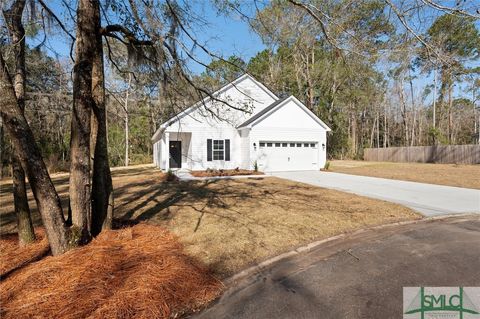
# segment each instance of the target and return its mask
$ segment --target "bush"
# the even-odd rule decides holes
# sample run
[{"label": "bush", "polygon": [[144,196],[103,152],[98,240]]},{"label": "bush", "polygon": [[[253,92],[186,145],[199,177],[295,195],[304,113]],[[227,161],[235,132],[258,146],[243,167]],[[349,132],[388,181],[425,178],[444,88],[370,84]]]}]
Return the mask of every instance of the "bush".
[{"label": "bush", "polygon": [[254,171],[257,172],[258,172],[258,164],[256,160],[254,163]]},{"label": "bush", "polygon": [[325,165],[324,166],[324,170],[329,170],[330,162],[331,161],[326,161]]},{"label": "bush", "polygon": [[178,178],[173,171],[169,169],[167,172],[167,176],[166,180],[169,181],[177,181],[178,179]]}]

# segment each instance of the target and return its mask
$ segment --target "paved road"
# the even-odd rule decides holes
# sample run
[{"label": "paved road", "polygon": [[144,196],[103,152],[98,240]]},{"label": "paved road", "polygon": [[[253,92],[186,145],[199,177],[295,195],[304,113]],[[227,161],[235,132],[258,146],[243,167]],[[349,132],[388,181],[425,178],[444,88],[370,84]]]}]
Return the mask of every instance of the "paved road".
[{"label": "paved road", "polygon": [[424,221],[414,224],[384,228],[351,235],[344,239],[325,243],[308,252],[276,263],[254,275],[240,281],[226,292],[215,305],[194,318],[200,319],[211,318],[234,318],[238,319],[273,318],[277,319],[294,318],[382,318],[402,318],[402,287],[433,286],[480,286],[480,215],[431,221]]},{"label": "paved road", "polygon": [[270,174],[278,177],[322,187],[349,192],[368,197],[376,198],[401,204],[411,208],[427,216],[446,214],[465,213],[480,213],[480,190],[479,190],[403,181],[388,179],[369,177],[327,172],[312,171],[302,171],[298,172],[276,172]]}]

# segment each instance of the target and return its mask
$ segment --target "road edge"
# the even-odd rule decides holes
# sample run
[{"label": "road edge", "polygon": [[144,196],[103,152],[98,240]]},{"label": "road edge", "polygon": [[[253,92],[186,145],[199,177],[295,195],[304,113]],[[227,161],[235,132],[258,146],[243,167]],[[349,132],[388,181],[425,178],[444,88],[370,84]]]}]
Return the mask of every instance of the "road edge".
[{"label": "road edge", "polygon": [[459,217],[479,216],[477,213],[457,213],[455,214],[450,214],[438,216],[424,217],[419,219],[403,221],[379,225],[363,228],[350,232],[343,233],[334,236],[319,240],[313,242],[276,256],[272,257],[257,264],[247,268],[234,275],[222,280],[226,288],[230,287],[240,280],[245,278],[253,274],[260,273],[266,268],[277,262],[309,251],[318,246],[325,243],[346,238],[364,232],[398,226],[421,223],[422,222],[428,222]]}]

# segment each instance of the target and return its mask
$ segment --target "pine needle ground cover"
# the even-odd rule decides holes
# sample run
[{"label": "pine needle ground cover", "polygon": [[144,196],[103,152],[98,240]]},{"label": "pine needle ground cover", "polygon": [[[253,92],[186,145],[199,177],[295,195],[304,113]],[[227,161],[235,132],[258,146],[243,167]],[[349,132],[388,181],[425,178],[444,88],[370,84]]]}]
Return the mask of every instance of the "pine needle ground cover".
[{"label": "pine needle ground cover", "polygon": [[[163,227],[141,224],[132,227],[104,232],[87,245],[73,250],[56,257],[48,256],[14,271],[0,281],[0,318],[14,318],[171,318],[197,310],[218,296],[222,288],[222,283],[210,275],[208,270],[183,252],[182,246],[174,235]],[[15,246],[14,238],[3,238],[0,242],[2,260],[13,259],[18,251],[27,258],[40,250],[37,246],[45,246],[44,234],[40,234],[38,243],[27,248],[19,248]]]}]

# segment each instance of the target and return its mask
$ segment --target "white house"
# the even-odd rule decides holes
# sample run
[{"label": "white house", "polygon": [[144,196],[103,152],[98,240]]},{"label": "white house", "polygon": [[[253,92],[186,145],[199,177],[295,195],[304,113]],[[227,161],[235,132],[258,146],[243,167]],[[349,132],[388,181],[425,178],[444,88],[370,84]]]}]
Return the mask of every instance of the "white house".
[{"label": "white house", "polygon": [[318,170],[324,167],[326,160],[326,132],[331,129],[295,97],[279,98],[266,87],[247,73],[213,93],[214,99],[208,97],[185,110],[161,125],[152,137],[153,145],[153,158],[155,165],[165,170],[178,168],[191,170],[220,169],[253,169],[256,162],[260,171]]}]

